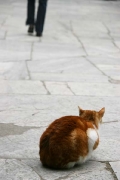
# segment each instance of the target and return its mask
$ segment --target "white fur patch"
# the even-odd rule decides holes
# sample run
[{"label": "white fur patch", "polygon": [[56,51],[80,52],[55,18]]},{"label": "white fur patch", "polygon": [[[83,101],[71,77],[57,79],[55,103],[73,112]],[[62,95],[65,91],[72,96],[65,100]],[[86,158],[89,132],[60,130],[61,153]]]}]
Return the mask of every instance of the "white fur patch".
[{"label": "white fur patch", "polygon": [[89,138],[90,140],[91,138],[91,142],[92,140],[94,144],[97,140],[98,139],[98,135],[95,129],[93,129],[89,128],[87,131],[87,135]]}]

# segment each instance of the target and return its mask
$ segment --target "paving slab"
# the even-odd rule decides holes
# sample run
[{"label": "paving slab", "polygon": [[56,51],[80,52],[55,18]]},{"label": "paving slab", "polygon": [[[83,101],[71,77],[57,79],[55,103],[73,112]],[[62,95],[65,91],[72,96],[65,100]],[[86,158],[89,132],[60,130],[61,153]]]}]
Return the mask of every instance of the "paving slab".
[{"label": "paving slab", "polygon": [[25,82],[21,80],[22,81],[19,81],[15,80],[17,81],[11,80],[12,81],[1,80],[0,83],[1,88],[0,90],[0,94],[47,94],[46,88],[44,87],[43,83],[42,83],[39,81],[34,81],[34,82],[27,80],[29,81],[25,80],[27,81]]},{"label": "paving slab", "polygon": [[84,109],[94,109],[99,111],[102,107],[106,107],[106,112],[104,118],[103,117],[103,122],[116,122],[120,121],[119,106],[120,97],[108,97],[78,96],[61,96],[55,95],[57,96],[51,95],[6,95],[2,94],[0,97],[1,101],[0,106],[0,123],[8,123],[6,124],[13,123],[14,125],[23,126],[43,127],[46,126],[55,119],[56,119],[62,116],[69,115],[78,115],[78,106],[79,106]]},{"label": "paving slab", "polygon": [[[59,58],[55,57],[51,58],[53,57],[48,58],[47,56],[45,60],[44,57],[43,57],[36,61],[29,61],[27,62],[28,68],[30,73],[42,73],[40,72],[49,73],[63,73],[61,74],[67,73],[71,73],[79,75],[79,76],[84,74],[88,74],[93,75],[91,74],[104,75],[98,69],[85,58],[83,57],[74,57],[74,54],[73,57]],[[42,56],[37,56],[40,57]]]},{"label": "paving slab", "polygon": [[[83,95],[90,96],[111,96],[109,97],[114,96],[120,96],[120,86],[119,84],[115,85],[117,84],[100,83],[82,83],[82,86],[80,82],[68,82],[68,86],[70,87],[71,91],[75,93],[77,95],[81,95],[85,96]],[[104,92],[103,90],[104,88]]]},{"label": "paving slab", "polygon": [[0,159],[0,169],[3,169],[0,172],[0,179],[3,180],[11,180],[9,179],[16,180],[26,179],[33,180],[40,180],[39,174],[38,176],[37,173],[34,172],[33,169],[28,166],[19,160],[14,160],[14,159],[12,160]]},{"label": "paving slab", "polygon": [[110,162],[110,164],[114,171],[116,175],[118,180],[120,180],[120,161],[116,161],[118,162]]},{"label": "paving slab", "polygon": [[99,82],[103,83],[108,82],[108,77],[104,75],[97,75],[90,73],[92,74],[86,74],[83,72],[82,74],[74,73],[76,72],[72,73],[35,73],[30,72],[31,79],[34,80],[48,81],[51,82],[49,81],[60,82],[93,82],[93,78],[95,83],[101,83]]},{"label": "paving slab", "polygon": [[27,79],[25,80],[29,79],[29,75],[27,70],[26,63],[24,62],[0,62],[0,80],[18,80]]},{"label": "paving slab", "polygon": [[57,95],[73,95],[72,91],[70,90],[66,83],[60,82],[45,82],[46,87],[50,93],[50,94],[54,95],[52,94]]},{"label": "paving slab", "polygon": [[103,39],[105,40],[99,39],[95,39],[95,40],[88,38],[87,39],[82,37],[83,38],[80,38],[85,48],[87,53],[89,56],[96,55],[104,55],[106,56],[108,54],[114,54],[118,52],[119,52],[119,48],[117,48],[111,40],[107,40]]},{"label": "paving slab", "polygon": [[[86,163],[82,166],[79,166],[69,170],[65,171],[60,171],[48,169],[45,168],[39,164],[39,159],[38,162],[35,160],[23,160],[24,164],[25,163],[34,169],[40,176],[40,177],[45,179],[46,180],[49,178],[54,180],[57,179],[65,179],[70,180],[74,179],[77,180],[81,178],[82,179],[88,180],[93,179],[99,179],[100,177],[104,179],[105,178],[106,180],[105,176],[111,179],[113,179],[113,176],[111,172],[106,170],[106,164],[101,163],[97,162],[94,162],[90,161]],[[94,168],[94,172],[93,170]]]},{"label": "paving slab", "polygon": [[30,59],[30,54],[31,54],[30,52],[31,48],[31,44],[30,44],[26,42],[9,41],[6,41],[0,40],[0,61],[15,61],[26,60]]},{"label": "paving slab", "polygon": [[54,58],[54,59],[57,58],[72,57],[83,56],[87,55],[86,54],[80,44],[78,47],[76,44],[76,46],[71,45],[67,46],[69,45],[57,44],[49,44],[51,45],[47,44],[35,43],[34,47],[33,48],[33,60],[49,59]]},{"label": "paving slab", "polygon": [[6,39],[9,40],[19,41],[28,42],[39,42],[40,40],[40,38],[36,37],[36,34],[30,35],[27,34],[27,28],[22,30],[21,32],[20,30],[16,32],[16,28],[12,29],[14,30],[9,30],[7,33]]},{"label": "paving slab", "polygon": [[96,65],[100,64],[103,65],[120,65],[120,59],[119,58],[104,56],[88,56],[87,58],[88,60]]},{"label": "paving slab", "polygon": [[120,74],[120,65],[103,65],[99,64],[96,66],[108,76],[112,77],[113,76],[119,76]]},{"label": "paving slab", "polygon": [[[2,171],[0,172],[0,176],[1,180],[7,179],[10,178],[14,180],[20,180],[24,178],[26,179],[33,180],[43,179],[46,180],[49,178],[50,179],[56,180],[57,179],[65,179],[70,180],[74,179],[77,180],[81,178],[84,180],[96,179],[101,180],[101,178],[104,179],[109,180],[107,179],[114,180],[114,176],[113,175],[110,171],[106,170],[106,165],[102,163],[96,162],[90,162],[86,164],[82,167],[77,167],[72,170],[63,171],[59,171],[47,169],[41,166],[39,160],[18,160],[12,159],[14,160],[7,160],[3,159],[1,160],[0,161],[0,166],[2,167]],[[6,173],[7,170],[7,175]],[[93,170],[94,168],[94,172]]]}]

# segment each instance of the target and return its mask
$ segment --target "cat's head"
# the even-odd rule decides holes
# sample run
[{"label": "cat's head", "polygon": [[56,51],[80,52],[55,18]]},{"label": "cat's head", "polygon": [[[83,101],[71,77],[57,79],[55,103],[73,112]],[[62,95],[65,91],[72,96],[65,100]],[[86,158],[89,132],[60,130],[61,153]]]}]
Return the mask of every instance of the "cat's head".
[{"label": "cat's head", "polygon": [[99,111],[89,110],[84,110],[79,107],[78,106],[79,110],[79,116],[85,120],[87,121],[91,121],[98,129],[100,123],[102,123],[102,118],[105,112],[105,108],[103,108]]}]

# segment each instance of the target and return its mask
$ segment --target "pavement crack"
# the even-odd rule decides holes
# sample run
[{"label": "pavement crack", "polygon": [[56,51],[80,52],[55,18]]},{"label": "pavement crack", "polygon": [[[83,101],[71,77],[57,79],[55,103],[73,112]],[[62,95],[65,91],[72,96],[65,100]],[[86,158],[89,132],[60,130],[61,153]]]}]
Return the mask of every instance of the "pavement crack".
[{"label": "pavement crack", "polygon": [[105,73],[103,72],[105,71],[103,71],[97,67],[94,63],[90,61],[88,57],[86,57],[86,60],[92,65],[105,76],[109,78],[111,77],[109,76]]},{"label": "pavement crack", "polygon": [[72,33],[74,37],[75,37],[82,47],[86,55],[87,57],[88,55],[88,54],[84,46],[84,45],[77,35],[74,31],[73,29],[72,22],[70,22],[71,30]]},{"label": "pavement crack", "polygon": [[35,167],[32,167],[21,160],[24,160],[22,159],[16,159],[19,161],[23,164],[27,165],[30,169],[31,167],[32,172],[35,172],[38,176],[40,179],[41,180],[46,180],[44,179],[40,176],[40,174],[33,168]]},{"label": "pavement crack", "polygon": [[109,123],[118,122],[120,121],[116,120],[114,121],[107,121],[102,123],[102,124]]},{"label": "pavement crack", "polygon": [[28,75],[29,78],[27,79],[31,80],[31,76],[28,66],[27,61],[25,61],[25,63]]},{"label": "pavement crack", "polygon": [[110,162],[106,162],[106,170],[110,172],[111,172],[111,173],[113,176],[114,180],[118,180],[118,179],[110,164],[108,163]]},{"label": "pavement crack", "polygon": [[120,52],[120,48],[118,47],[114,41],[114,39],[111,35],[111,33],[109,29],[105,23],[103,21],[102,23],[106,29],[109,36],[110,37],[113,44]]},{"label": "pavement crack", "polygon": [[48,95],[50,95],[51,94],[47,88],[47,87],[44,81],[41,81],[43,85],[46,90]]},{"label": "pavement crack", "polygon": [[113,84],[120,84],[120,80],[116,80],[111,78],[110,77],[108,81]]},{"label": "pavement crack", "polygon": [[74,96],[75,94],[72,90],[68,84],[67,82],[66,84],[67,88],[71,91]]}]

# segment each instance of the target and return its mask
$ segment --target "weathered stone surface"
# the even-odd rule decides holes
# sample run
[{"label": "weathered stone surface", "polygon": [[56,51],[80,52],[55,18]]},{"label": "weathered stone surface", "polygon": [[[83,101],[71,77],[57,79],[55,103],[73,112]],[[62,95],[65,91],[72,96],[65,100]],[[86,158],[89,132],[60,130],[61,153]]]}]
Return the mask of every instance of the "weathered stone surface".
[{"label": "weathered stone surface", "polygon": [[108,136],[110,137],[101,137],[100,144],[97,150],[96,149],[93,155],[92,154],[92,159],[98,161],[118,161],[120,156],[120,150],[119,152],[120,146],[120,138],[118,136],[114,137]]},{"label": "weathered stone surface", "polygon": [[29,74],[28,76],[27,68],[25,62],[3,62],[1,63],[0,64],[0,79],[9,80],[16,80],[25,79],[29,79]]},{"label": "weathered stone surface", "polygon": [[72,46],[74,45],[69,45],[68,47],[68,45],[52,44],[45,44],[37,43],[34,45],[33,52],[33,60],[49,59],[53,59],[57,61],[56,58],[62,58],[69,57],[67,58],[71,57],[84,56],[86,55],[84,51],[79,44],[79,46],[76,45]]},{"label": "weathered stone surface", "polygon": [[38,73],[42,72],[47,73],[62,73],[60,74],[69,73],[75,73],[79,76],[85,74],[92,74],[103,75],[97,68],[93,66],[90,62],[86,60],[87,59],[82,57],[66,58],[57,58],[57,57],[46,59],[44,61],[44,57],[37,61],[29,61],[27,62],[30,73]]},{"label": "weathered stone surface", "polygon": [[102,71],[108,76],[112,77],[113,76],[119,76],[120,74],[120,65],[97,65],[98,68]]},{"label": "weathered stone surface", "polygon": [[81,95],[94,96],[120,96],[120,86],[119,84],[115,85],[117,84],[101,83],[82,83],[82,86],[81,83],[73,82],[68,82],[68,85],[72,91],[73,92],[77,95]]},{"label": "weathered stone surface", "polygon": [[40,180],[40,178],[38,174],[34,171],[33,170],[33,169],[22,162],[23,161],[13,159],[13,160],[0,159],[0,179],[3,180],[19,180],[23,179],[26,180],[24,179],[31,180]]},{"label": "weathered stone surface", "polygon": [[39,158],[39,153],[38,155],[39,149],[39,139],[44,129],[44,128],[42,129],[35,129],[27,130],[26,128],[26,132],[22,133],[24,134],[19,134],[19,132],[18,131],[18,135],[9,135],[5,137],[0,138],[0,158],[10,159],[23,158]]},{"label": "weathered stone surface", "polygon": [[[89,162],[82,166],[76,167],[70,170],[64,171],[62,171],[47,169],[42,166],[41,165],[38,159],[32,160],[18,160],[12,159],[14,160],[7,160],[3,159],[1,160],[0,161],[0,166],[2,169],[2,171],[0,171],[0,179],[2,180],[7,179],[18,180],[25,179],[32,180],[45,179],[43,180],[52,179],[54,180],[59,179],[65,179],[70,180],[74,179],[77,180],[81,178],[86,180],[95,179],[101,180],[101,178],[104,179],[109,180],[107,179],[114,180],[114,176],[113,175],[110,171],[106,170],[106,165],[102,163],[96,162]],[[94,168],[94,172],[93,170]]]},{"label": "weathered stone surface", "polygon": [[120,161],[116,161],[118,162],[110,162],[111,167],[112,167],[114,172],[116,175],[118,180],[120,180]]},{"label": "weathered stone surface", "polygon": [[60,82],[45,82],[46,88],[47,88],[49,93],[53,95],[53,94],[56,95],[73,95],[72,91],[70,90],[66,83]]},{"label": "weathered stone surface", "polygon": [[114,65],[112,66],[116,65],[120,65],[120,61],[119,58],[104,56],[88,56],[87,58],[88,60],[96,65]]},{"label": "weathered stone surface", "polygon": [[92,73],[88,74],[84,74],[84,71],[82,74],[74,73],[76,72],[72,73],[36,73],[32,72],[34,73],[30,73],[32,81],[33,80],[49,81],[60,82],[92,82],[94,81],[96,83],[103,83],[108,82],[108,77],[104,75],[94,75],[97,73],[93,74]]},{"label": "weathered stone surface", "polygon": [[31,54],[30,52],[31,48],[31,44],[24,42],[10,41],[6,41],[0,40],[0,61],[15,61],[26,60],[30,59],[30,54]]},{"label": "weathered stone surface", "polygon": [[8,31],[6,39],[8,40],[12,40],[17,41],[17,40],[27,42],[39,42],[40,40],[40,38],[36,37],[35,34],[31,35],[27,35],[27,29],[28,28],[24,29],[21,31],[17,31],[17,32],[14,30],[9,30],[9,33]]},{"label": "weathered stone surface", "polygon": [[102,122],[120,121],[119,108],[119,104],[120,98],[118,97],[94,97],[76,96],[78,97],[72,96],[64,96],[42,95],[44,96],[38,95],[5,95],[1,94],[0,97],[1,102],[0,105],[0,123],[14,123],[15,125],[22,126],[32,126],[39,127],[48,125],[51,122],[55,119],[65,115],[78,115],[78,106],[79,106],[84,109],[92,109],[99,110],[103,107],[107,108],[106,109],[105,115]]},{"label": "weathered stone surface", "polygon": [[86,50],[88,55],[90,56],[95,55],[105,55],[105,57],[108,53],[110,54],[114,54],[120,51],[119,50],[111,41],[112,40],[102,40],[104,39],[100,40],[102,39],[98,40],[99,39],[95,40],[91,39],[81,38],[84,46]]},{"label": "weathered stone surface", "polygon": [[[48,169],[41,166],[40,162],[36,160],[23,160],[22,162],[26,163],[28,166],[32,167],[37,174],[39,174],[40,177],[46,180],[49,179],[54,179],[52,180],[59,179],[65,179],[70,180],[74,179],[77,180],[82,179],[86,180],[99,179],[99,180],[103,179],[107,179],[113,180],[114,178],[111,172],[107,170],[106,169],[106,164],[104,163],[89,161],[82,165],[69,170],[67,170],[61,171]],[[94,168],[94,172],[93,170]]]},{"label": "weathered stone surface", "polygon": [[4,31],[0,31],[0,39],[4,39],[5,35],[5,32]]},{"label": "weathered stone surface", "polygon": [[0,83],[1,88],[0,90],[0,94],[47,94],[47,92],[43,84],[44,83],[42,83],[39,81],[21,81],[23,80],[19,81],[11,81],[13,80],[9,81],[1,80]]}]

